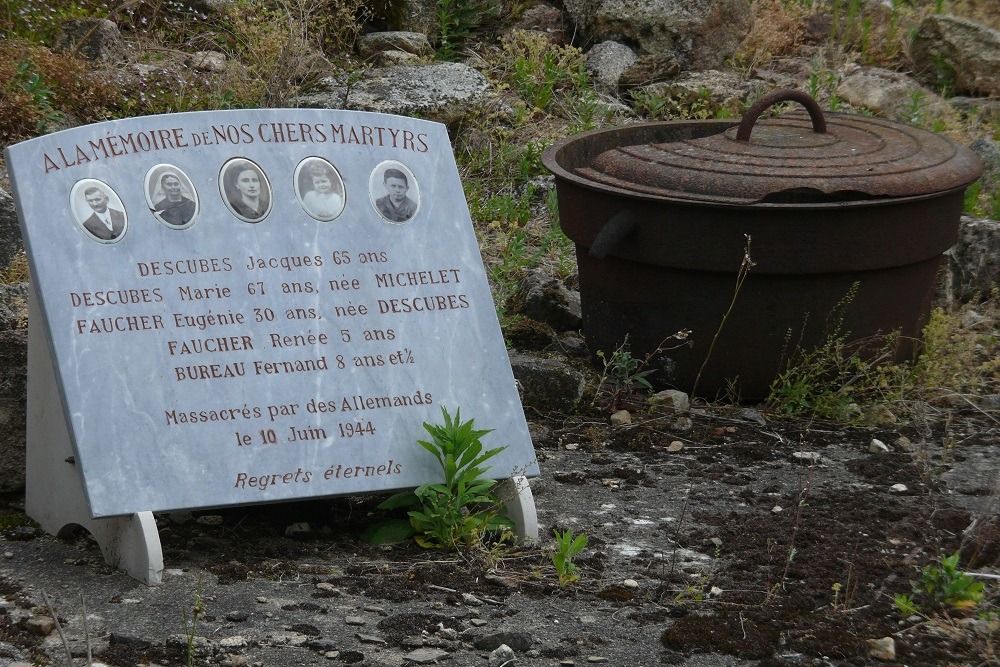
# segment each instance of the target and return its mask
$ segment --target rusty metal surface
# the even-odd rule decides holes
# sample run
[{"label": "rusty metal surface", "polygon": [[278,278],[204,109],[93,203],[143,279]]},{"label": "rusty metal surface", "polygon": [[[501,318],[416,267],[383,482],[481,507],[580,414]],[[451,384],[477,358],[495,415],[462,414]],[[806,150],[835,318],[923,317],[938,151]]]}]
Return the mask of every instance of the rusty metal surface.
[{"label": "rusty metal surface", "polygon": [[778,203],[815,203],[928,195],[967,186],[981,175],[982,166],[974,152],[940,135],[882,119],[842,114],[815,115],[819,107],[807,114],[797,110],[753,124],[757,117],[750,112],[741,127],[722,127],[712,135],[632,145],[613,137],[621,128],[606,131],[612,135],[604,143],[612,146],[588,162],[575,165],[576,174],[598,186],[673,199],[743,205],[765,202]]},{"label": "rusty metal surface", "polygon": [[830,114],[824,122],[798,111],[769,121],[749,121],[750,141],[738,140],[735,121],[694,121],[632,125],[578,135],[547,149],[542,161],[556,175],[561,227],[577,248],[585,336],[592,352],[616,350],[627,338],[635,357],[643,357],[678,329],[691,329],[694,346],[670,351],[660,358],[656,384],[690,390],[732,296],[747,237],[751,237],[753,266],[698,383],[698,394],[712,398],[736,380],[744,400],[763,398],[792,346],[804,350],[822,343],[829,330],[828,316],[853,288],[857,290],[842,320],[850,341],[900,330],[897,359],[907,356],[927,317],[941,253],[955,243],[965,187],[980,174],[981,164],[971,151],[932,134],[876,119]]}]

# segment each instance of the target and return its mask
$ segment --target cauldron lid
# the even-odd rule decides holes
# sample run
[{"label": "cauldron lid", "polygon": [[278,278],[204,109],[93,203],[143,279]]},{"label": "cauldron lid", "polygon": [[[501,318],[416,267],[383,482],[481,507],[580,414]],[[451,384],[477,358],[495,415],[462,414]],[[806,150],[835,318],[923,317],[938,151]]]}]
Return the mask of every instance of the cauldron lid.
[{"label": "cauldron lid", "polygon": [[[814,100],[802,91],[778,90],[762,98],[747,111],[739,125],[709,136],[681,141],[617,147],[599,154],[590,165],[578,168],[576,173],[588,179],[626,190],[678,199],[734,204],[850,201],[862,199],[908,197],[941,193],[967,186],[981,176],[982,166],[974,152],[942,136],[916,128],[876,118],[836,113],[824,115]],[[803,103],[809,113],[794,111],[757,123],[757,118],[767,108],[783,100]]]}]

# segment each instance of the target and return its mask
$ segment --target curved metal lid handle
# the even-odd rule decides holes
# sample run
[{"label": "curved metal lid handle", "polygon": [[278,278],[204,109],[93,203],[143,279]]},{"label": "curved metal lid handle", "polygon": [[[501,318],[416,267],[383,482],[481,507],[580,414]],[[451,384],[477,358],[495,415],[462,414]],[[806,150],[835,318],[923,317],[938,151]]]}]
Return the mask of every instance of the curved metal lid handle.
[{"label": "curved metal lid handle", "polygon": [[768,108],[780,102],[793,101],[801,103],[807,110],[811,118],[814,132],[821,134],[826,132],[826,122],[822,111],[815,99],[803,91],[791,89],[782,89],[769,93],[762,97],[748,109],[741,119],[736,135],[736,141],[749,142],[752,130],[759,116]]}]

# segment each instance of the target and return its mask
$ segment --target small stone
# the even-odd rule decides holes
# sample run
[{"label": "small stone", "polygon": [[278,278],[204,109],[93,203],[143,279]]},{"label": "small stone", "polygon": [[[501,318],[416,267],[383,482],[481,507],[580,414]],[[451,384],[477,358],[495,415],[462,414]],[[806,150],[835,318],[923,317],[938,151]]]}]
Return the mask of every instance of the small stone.
[{"label": "small stone", "polygon": [[626,410],[620,410],[612,414],[609,420],[610,424],[617,426],[632,424],[632,415]]},{"label": "small stone", "polygon": [[688,410],[690,407],[690,397],[685,393],[678,390],[663,390],[649,397],[648,404],[655,407],[659,407],[668,408],[680,411]]},{"label": "small stone", "polygon": [[263,596],[259,596],[256,598],[256,602],[260,604],[265,604],[268,602],[268,598]]},{"label": "small stone", "polygon": [[27,620],[25,627],[30,633],[42,636],[48,636],[55,628],[55,624],[52,618],[45,616],[36,616]]},{"label": "small stone", "polygon": [[578,617],[578,622],[582,624],[591,625],[598,623],[598,617],[593,615],[582,615]]},{"label": "small stone", "polygon": [[433,664],[449,655],[446,651],[436,648],[420,648],[404,655],[404,659],[417,664]]},{"label": "small stone", "polygon": [[716,537],[713,537],[708,540],[716,547],[721,548],[723,544],[723,542],[720,538]]},{"label": "small stone", "polygon": [[505,644],[502,644],[490,653],[489,660],[489,667],[507,667],[513,663],[515,659],[515,654],[513,650]]},{"label": "small stone", "polygon": [[247,647],[248,643],[247,639],[242,636],[237,635],[224,638],[219,641],[219,647],[230,649]]},{"label": "small stone", "polygon": [[198,51],[191,55],[186,62],[195,69],[202,71],[215,73],[224,72],[228,64],[226,55],[217,51]]},{"label": "small stone", "polygon": [[724,590],[716,586],[712,586],[709,591],[709,595],[713,597],[717,597],[723,594]]},{"label": "small stone", "polygon": [[898,494],[903,494],[909,491],[908,487],[904,484],[899,483],[891,486],[890,488],[890,492]]},{"label": "small stone", "polygon": [[771,512],[775,514],[782,513],[783,509],[780,505],[776,505],[772,508]]},{"label": "small stone", "polygon": [[869,654],[874,658],[881,661],[892,661],[896,659],[895,642],[892,637],[886,637],[879,639],[870,639],[866,641]]},{"label": "small stone", "polygon": [[319,590],[327,591],[329,592],[338,591],[337,587],[332,584],[328,582],[318,582],[315,587]]},{"label": "small stone", "polygon": [[249,617],[249,613],[242,611],[235,611],[233,612],[229,612],[225,617],[227,621],[240,623],[246,621]]},{"label": "small stone", "polygon": [[687,431],[693,429],[693,420],[689,417],[685,416],[681,416],[671,426],[672,430],[677,431]]},{"label": "small stone", "polygon": [[340,655],[340,650],[332,650],[324,652],[324,657],[330,660],[337,659]]},{"label": "small stone", "polygon": [[472,606],[480,606],[483,604],[481,600],[475,596],[468,593],[462,593],[461,597],[464,604]]},{"label": "small stone", "polygon": [[682,450],[684,447],[684,443],[680,441],[675,440],[670,443],[667,448],[667,452],[675,453]]},{"label": "small stone", "polygon": [[377,644],[387,644],[386,640],[380,637],[372,635],[358,633],[354,636],[356,636],[358,640],[364,643]]},{"label": "small stone", "polygon": [[872,453],[879,453],[877,452],[889,453],[890,449],[885,443],[878,439],[873,438],[870,442],[869,447],[869,452]]},{"label": "small stone", "polygon": [[385,609],[381,607],[373,605],[367,605],[362,610],[370,613],[374,613],[378,614],[382,616],[386,616],[388,615]]},{"label": "small stone", "polygon": [[912,442],[905,436],[900,436],[895,442],[896,447],[903,451],[908,452],[912,452],[915,448]]},{"label": "small stone", "polygon": [[286,537],[302,536],[313,532],[312,526],[307,522],[298,522],[290,525],[286,528],[284,533]]},{"label": "small stone", "polygon": [[472,626],[477,627],[482,627],[488,624],[487,620],[479,618],[474,618],[469,621]]},{"label": "small stone", "polygon": [[442,627],[438,633],[442,638],[451,641],[456,641],[459,637],[458,631],[453,628]]},{"label": "small stone", "polygon": [[794,461],[813,465],[821,463],[822,457],[817,452],[803,451],[792,452],[791,456]]},{"label": "small stone", "polygon": [[567,451],[575,451],[579,449],[580,445],[577,443],[568,443],[564,445],[564,447]]},{"label": "small stone", "polygon": [[223,522],[223,517],[220,515],[204,515],[197,518],[197,523],[208,526],[220,526]]},{"label": "small stone", "polygon": [[14,558],[14,553],[9,551],[4,553],[4,557],[7,559],[11,559]]},{"label": "small stone", "polygon": [[587,656],[587,663],[603,663],[608,662],[608,658],[601,656]]},{"label": "small stone", "polygon": [[634,579],[626,579],[622,581],[622,585],[627,588],[635,589],[639,588],[639,582]]},{"label": "small stone", "polygon": [[359,616],[347,616],[345,619],[345,624],[353,626],[362,626],[366,624],[366,620]]}]

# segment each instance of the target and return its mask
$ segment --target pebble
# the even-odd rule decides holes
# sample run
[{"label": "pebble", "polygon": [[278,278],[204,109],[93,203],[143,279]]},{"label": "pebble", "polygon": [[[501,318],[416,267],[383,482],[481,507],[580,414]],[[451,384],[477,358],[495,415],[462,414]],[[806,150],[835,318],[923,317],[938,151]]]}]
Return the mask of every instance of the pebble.
[{"label": "pebble", "polygon": [[366,624],[366,620],[359,616],[347,616],[345,619],[345,624],[353,626],[362,626]]},{"label": "pebble", "polygon": [[461,597],[464,604],[472,606],[480,606],[483,604],[481,600],[475,596],[471,594],[467,593],[462,593]]},{"label": "pebble", "polygon": [[671,427],[673,431],[687,431],[693,429],[693,421],[690,417],[684,416],[680,416],[674,423]]},{"label": "pebble", "polygon": [[900,436],[895,442],[896,447],[903,451],[908,452],[912,452],[915,448],[912,442],[905,436]]},{"label": "pebble", "polygon": [[603,663],[608,662],[608,658],[601,656],[590,656],[586,658],[588,663]]},{"label": "pebble", "polygon": [[479,618],[474,618],[469,621],[472,626],[477,627],[482,627],[488,624],[487,620]]},{"label": "pebble", "polygon": [[319,590],[328,591],[338,591],[337,587],[330,583],[326,582],[318,582],[315,587]]},{"label": "pebble", "polygon": [[260,604],[264,604],[268,602],[268,598],[263,596],[259,596],[256,598],[256,602]]},{"label": "pebble", "polygon": [[678,390],[663,390],[649,397],[648,404],[654,406],[670,408],[681,411],[690,409],[690,397],[685,393]]},{"label": "pebble", "polygon": [[889,453],[890,451],[889,447],[885,443],[878,439],[873,438],[870,442],[869,447],[869,452],[872,453],[882,452],[885,453]]},{"label": "pebble", "polygon": [[380,637],[372,635],[358,633],[355,635],[357,639],[363,643],[378,644],[387,644],[386,640],[385,640]]},{"label": "pebble", "polygon": [[716,586],[712,586],[709,591],[709,595],[713,597],[717,597],[723,594],[724,590]]},{"label": "pebble", "polygon": [[48,636],[55,628],[55,624],[52,618],[45,616],[35,616],[35,617],[28,619],[25,625],[26,629],[33,634],[44,636]]},{"label": "pebble", "polygon": [[776,505],[772,508],[771,512],[775,514],[780,513],[783,511],[783,507],[780,506],[780,505]]},{"label": "pebble", "polygon": [[502,644],[490,653],[489,660],[489,667],[507,667],[513,664],[516,658],[513,650],[505,644]]},{"label": "pebble", "polygon": [[798,451],[792,452],[791,456],[793,460],[809,464],[818,464],[821,462],[822,458],[819,453],[807,451]]},{"label": "pebble", "polygon": [[436,648],[419,648],[405,655],[404,659],[417,664],[433,664],[449,655],[447,652]]},{"label": "pebble", "polygon": [[611,415],[609,420],[610,424],[617,426],[632,424],[632,415],[626,410],[620,410]]},{"label": "pebble", "polygon": [[667,448],[667,452],[675,453],[682,450],[684,447],[684,443],[680,441],[675,440],[670,443]]},{"label": "pebble", "polygon": [[898,494],[903,494],[909,491],[908,487],[904,484],[899,483],[891,486],[890,488],[890,492]]},{"label": "pebble", "polygon": [[305,535],[312,532],[312,526],[307,522],[298,522],[290,525],[286,528],[284,533],[286,537],[293,537],[297,535]]},{"label": "pebble", "polygon": [[879,639],[870,639],[866,641],[869,654],[874,658],[881,661],[892,661],[896,659],[895,640],[891,637],[886,637]]},{"label": "pebble", "polygon": [[634,589],[639,588],[639,584],[637,580],[633,579],[626,579],[622,581],[622,585],[627,588]]},{"label": "pebble", "polygon": [[234,636],[224,638],[219,641],[219,646],[223,648],[242,648],[248,645],[247,639],[242,636],[236,635]]},{"label": "pebble", "polygon": [[205,515],[197,518],[196,522],[203,525],[212,526],[220,526],[223,522],[223,517],[220,515]]},{"label": "pebble", "polygon": [[4,553],[4,557],[7,559],[11,559],[14,558],[14,553],[9,551]]},{"label": "pebble", "polygon": [[383,608],[378,606],[372,605],[367,605],[362,610],[370,613],[374,613],[378,614],[382,616],[387,616],[388,612]]},{"label": "pebble", "polygon": [[568,451],[574,451],[578,450],[580,445],[577,443],[568,443],[563,447]]}]

